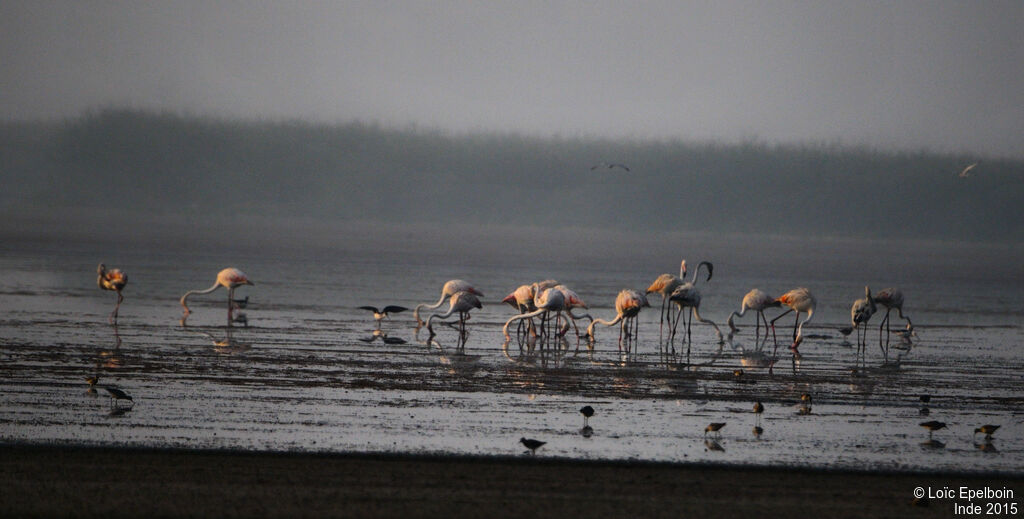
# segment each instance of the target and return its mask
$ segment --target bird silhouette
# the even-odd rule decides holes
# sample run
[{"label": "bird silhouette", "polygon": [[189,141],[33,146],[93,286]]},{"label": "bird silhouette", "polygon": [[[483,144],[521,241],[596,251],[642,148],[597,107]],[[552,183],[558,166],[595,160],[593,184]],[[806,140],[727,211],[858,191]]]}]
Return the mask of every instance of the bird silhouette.
[{"label": "bird silhouette", "polygon": [[986,424],[979,427],[974,430],[974,434],[983,433],[986,439],[991,439],[993,435],[1001,426],[997,425]]},{"label": "bird silhouette", "polygon": [[109,393],[111,409],[113,408],[121,401],[126,401],[130,402],[129,407],[133,407],[134,403],[133,398],[121,389],[113,386],[102,386]]},{"label": "bird silhouette", "polygon": [[587,405],[582,408],[578,411],[583,415],[584,419],[584,427],[587,427],[589,424],[589,418],[594,415],[594,411],[593,406]]},{"label": "bird silhouette", "polygon": [[933,433],[941,429],[946,428],[946,423],[938,421],[931,421],[925,422],[918,424],[921,426],[929,430],[929,438],[931,438]]},{"label": "bird silhouette", "polygon": [[532,455],[536,455],[536,450],[546,444],[546,442],[533,439],[528,439],[524,437],[521,437],[520,442],[530,451]]},{"label": "bird silhouette", "polygon": [[184,312],[180,322],[183,326],[191,312],[187,305],[187,300],[190,296],[210,293],[221,287],[226,288],[228,293],[228,326],[231,326],[234,320],[233,313],[235,308],[234,297],[234,291],[238,286],[247,285],[255,285],[248,277],[245,273],[235,268],[230,267],[222,270],[218,273],[216,281],[210,288],[203,290],[192,290],[184,294],[180,300]]},{"label": "bird silhouette", "polygon": [[373,313],[373,316],[376,321],[377,327],[379,328],[383,319],[387,318],[392,313],[398,313],[409,310],[408,308],[395,305],[389,305],[381,309],[379,309],[373,306],[360,306],[359,309],[367,310]]},{"label": "bird silhouette", "polygon": [[591,167],[590,170],[595,170],[599,168],[605,168],[610,169],[618,167],[628,172],[630,171],[630,168],[623,164],[602,162]]},{"label": "bird silhouette", "polygon": [[108,322],[116,325],[119,311],[119,307],[123,300],[122,291],[127,284],[128,278],[126,274],[118,268],[107,270],[104,264],[102,263],[97,266],[97,283],[100,289],[111,291],[115,291],[117,295],[117,300],[115,308],[108,318]]}]

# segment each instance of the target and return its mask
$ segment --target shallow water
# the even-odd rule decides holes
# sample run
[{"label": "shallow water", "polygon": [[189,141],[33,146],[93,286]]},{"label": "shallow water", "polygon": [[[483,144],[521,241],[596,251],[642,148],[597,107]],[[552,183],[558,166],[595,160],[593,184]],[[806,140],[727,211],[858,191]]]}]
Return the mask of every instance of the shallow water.
[{"label": "shallow water", "polygon": [[[520,436],[548,441],[538,454],[548,456],[830,467],[1020,472],[1024,462],[1024,358],[1021,354],[1024,278],[1018,249],[924,244],[802,243],[802,263],[786,263],[791,240],[744,238],[737,242],[703,246],[716,268],[712,282],[699,284],[705,296],[700,313],[722,325],[747,290],[757,286],[776,295],[799,284],[810,287],[820,302],[797,361],[786,349],[793,319],[780,320],[778,355],[773,355],[773,341],[755,345],[752,315],[738,321],[742,330],[719,348],[710,327],[694,323],[689,363],[680,343],[675,354],[659,350],[657,295],[641,317],[639,347],[628,357],[618,353],[616,329],[599,328],[593,351],[575,337],[544,347],[504,343],[500,328],[513,310],[498,301],[519,284],[554,277],[573,287],[590,306],[592,315],[611,319],[615,294],[623,287],[645,288],[660,272],[674,272],[679,262],[659,250],[644,259],[614,261],[580,246],[554,261],[485,252],[454,255],[441,251],[410,254],[385,245],[304,249],[237,248],[210,254],[156,246],[125,248],[53,241],[7,242],[0,262],[0,360],[4,381],[0,422],[2,441],[280,450],[497,454],[521,453]],[[468,279],[486,294],[483,310],[473,312],[465,348],[457,348],[457,332],[442,325],[433,341],[415,332],[411,312],[396,314],[382,327],[398,344],[373,339],[373,319],[356,306],[436,302],[441,284],[450,277]],[[863,295],[863,283],[901,286],[918,335],[908,347],[892,350],[887,364],[878,348],[879,314],[872,319],[865,360],[836,330],[848,320],[850,302]],[[188,289],[209,287],[220,267],[239,266],[258,283],[237,293],[250,298],[247,327],[226,328],[224,291],[196,298],[187,328],[180,325],[177,299]],[[117,328],[106,323],[115,295],[96,289],[94,269],[99,260],[127,270],[130,279]],[[112,411],[104,390],[90,392],[84,378],[94,374],[134,396],[132,409]],[[579,407],[594,406],[593,435],[583,436]],[[990,443],[970,433],[986,422],[1003,426]],[[763,437],[754,438],[753,402],[764,402]],[[918,423],[937,419],[949,425],[930,437]],[[727,422],[719,437],[703,436],[710,422]],[[810,414],[799,414],[802,393],[814,395]],[[921,414],[923,393],[932,396],[927,417]],[[901,248],[900,254],[877,256],[878,248]]]}]

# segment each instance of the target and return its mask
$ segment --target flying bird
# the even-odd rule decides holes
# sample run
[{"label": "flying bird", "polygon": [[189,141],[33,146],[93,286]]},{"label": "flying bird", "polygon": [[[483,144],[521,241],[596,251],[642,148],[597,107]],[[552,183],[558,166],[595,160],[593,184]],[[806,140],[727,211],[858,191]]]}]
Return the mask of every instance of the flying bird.
[{"label": "flying bird", "polygon": [[360,306],[359,309],[367,310],[373,313],[373,316],[376,321],[378,329],[380,326],[382,320],[386,318],[392,313],[398,313],[409,310],[408,308],[395,305],[389,305],[381,309],[379,309],[373,306]]},{"label": "flying bird", "polygon": [[128,279],[126,274],[118,268],[107,270],[104,264],[100,263],[97,269],[97,283],[100,289],[111,291],[115,291],[117,295],[117,302],[115,308],[108,319],[111,324],[117,324],[117,320],[119,307],[123,300],[122,290],[126,286]]},{"label": "flying bird", "polygon": [[233,311],[235,307],[235,302],[233,297],[235,288],[242,285],[255,285],[252,281],[248,279],[247,275],[238,269],[229,267],[222,270],[218,273],[216,281],[210,288],[203,290],[192,290],[183,295],[179,302],[185,311],[181,320],[183,325],[191,312],[187,305],[187,299],[194,294],[207,294],[212,292],[222,286],[227,289],[228,295],[228,326],[231,326],[233,319]]},{"label": "flying bird", "polygon": [[623,164],[602,162],[591,167],[590,170],[594,170],[600,168],[604,168],[611,169],[617,167],[623,169],[628,172],[630,171],[630,168]]},{"label": "flying bird", "polygon": [[961,178],[966,178],[970,176],[970,171],[975,168],[978,164],[976,161],[975,163],[971,164],[966,167],[960,172],[958,176]]}]

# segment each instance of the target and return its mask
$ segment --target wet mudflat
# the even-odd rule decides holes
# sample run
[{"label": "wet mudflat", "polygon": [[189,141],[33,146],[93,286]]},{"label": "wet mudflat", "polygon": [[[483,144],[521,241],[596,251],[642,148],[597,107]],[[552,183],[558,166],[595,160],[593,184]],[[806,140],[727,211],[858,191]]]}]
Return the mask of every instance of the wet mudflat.
[{"label": "wet mudflat", "polygon": [[[876,315],[864,359],[839,332],[860,281],[818,281],[819,314],[806,328],[798,359],[787,350],[793,321],[780,320],[778,351],[771,340],[755,341],[752,317],[740,321],[741,331],[719,346],[711,329],[695,323],[691,350],[677,340],[674,353],[659,340],[657,295],[641,318],[639,343],[629,355],[618,352],[617,329],[599,328],[593,349],[573,336],[542,344],[504,340],[500,327],[514,311],[498,301],[519,284],[555,275],[577,290],[597,317],[613,317],[611,305],[618,288],[648,284],[659,272],[602,270],[599,265],[563,266],[541,273],[530,267],[468,263],[457,269],[400,258],[372,264],[359,257],[337,258],[314,279],[290,280],[271,276],[284,270],[275,262],[249,260],[249,326],[226,328],[223,290],[195,302],[187,327],[178,323],[177,299],[186,289],[207,287],[222,262],[205,258],[196,268],[174,255],[137,258],[117,328],[106,323],[114,299],[96,289],[89,272],[96,252],[87,249],[49,256],[26,252],[4,256],[0,353],[5,378],[0,434],[5,443],[343,453],[521,455],[520,436],[546,441],[537,456],[587,460],[633,460],[869,470],[931,470],[1018,475],[1024,463],[1024,380],[1020,312],[1003,305],[1021,290],[1017,285],[984,285],[975,297],[952,307],[928,279],[914,279],[903,290],[914,295],[916,336],[909,345],[894,337],[887,362],[879,349]],[[432,339],[416,328],[409,312],[396,314],[382,324],[390,341],[375,336],[373,318],[356,306],[435,302],[443,279],[467,277],[487,294],[484,308],[473,313],[465,346],[457,348],[457,332],[441,325]],[[747,289],[764,283],[749,271],[722,276],[706,287],[702,315],[723,323]],[[109,401],[104,385],[120,387],[133,397],[133,404]],[[987,423],[1002,425],[991,442],[972,432]],[[762,436],[754,436],[754,402],[763,401]],[[593,405],[592,431],[583,431],[582,405]],[[918,424],[930,419],[948,424],[931,436]],[[725,421],[721,434],[704,436],[706,424]],[[813,396],[809,407],[800,402],[803,393]],[[323,261],[309,258],[307,272]],[[98,375],[96,389],[84,380]]]}]

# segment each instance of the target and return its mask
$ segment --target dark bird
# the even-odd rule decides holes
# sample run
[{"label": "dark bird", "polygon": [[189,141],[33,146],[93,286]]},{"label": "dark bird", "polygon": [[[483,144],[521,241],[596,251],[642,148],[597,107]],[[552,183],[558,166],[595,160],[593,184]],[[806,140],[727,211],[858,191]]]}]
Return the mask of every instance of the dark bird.
[{"label": "dark bird", "polygon": [[919,414],[922,416],[928,416],[930,413],[930,409],[927,407],[923,407],[919,410]]},{"label": "dark bird", "polygon": [[133,406],[134,404],[133,398],[122,390],[118,388],[111,386],[102,386],[108,393],[110,397],[111,407],[114,407],[115,404],[120,401],[125,400],[131,403],[130,406]]},{"label": "dark bird", "polygon": [[546,442],[533,439],[528,439],[524,437],[521,437],[520,441],[524,446],[530,450],[531,454],[536,455],[536,450],[546,444]]},{"label": "dark bird", "polygon": [[94,376],[86,377],[85,381],[86,381],[89,386],[95,386],[98,382],[99,378],[97,374]]},{"label": "dark bird", "polygon": [[918,424],[921,426],[929,430],[929,438],[931,438],[933,432],[941,429],[946,428],[946,423],[938,421],[931,421],[925,422]]},{"label": "dark bird", "polygon": [[589,418],[594,415],[594,409],[590,405],[586,405],[578,411],[583,415],[584,419],[584,429],[589,425]]},{"label": "dark bird", "polygon": [[928,394],[922,394],[924,395],[920,395],[919,400],[923,403],[929,403],[932,397]]},{"label": "dark bird", "polygon": [[734,378],[739,379],[744,376],[744,371],[741,369],[735,369],[734,371],[733,369],[733,374]]},{"label": "dark bird", "polygon": [[121,292],[126,285],[128,280],[127,275],[119,269],[115,269],[107,270],[104,264],[100,263],[97,269],[97,283],[99,287],[104,290],[113,291],[117,292],[117,302],[115,308],[108,318],[109,323],[116,325],[119,307],[123,300],[123,296]]},{"label": "dark bird", "polygon": [[762,403],[758,400],[753,407],[753,411],[756,415],[757,419],[757,423],[759,426],[760,422],[761,416],[764,411],[764,407]]},{"label": "dark bird", "polygon": [[381,309],[379,309],[373,306],[360,306],[359,309],[367,310],[373,313],[373,316],[377,323],[378,328],[380,325],[382,320],[388,317],[392,313],[398,313],[409,310],[408,308],[394,305],[389,305]]},{"label": "dark bird", "polygon": [[611,169],[617,167],[623,169],[628,172],[631,170],[624,164],[602,162],[591,167],[590,170],[594,170],[600,168],[604,168]]},{"label": "dark bird", "polygon": [[1000,425],[994,425],[986,424],[974,430],[974,434],[983,433],[986,439],[991,439],[993,434],[1000,428]]},{"label": "dark bird", "polygon": [[718,435],[720,435],[720,431],[727,423],[710,423],[705,429],[705,438],[709,432],[714,432]]},{"label": "dark bird", "polygon": [[763,428],[759,426],[755,426],[753,429],[753,433],[758,439],[763,434],[764,430]]}]

